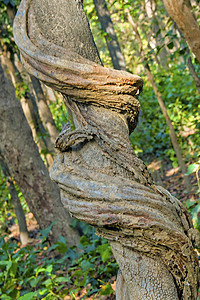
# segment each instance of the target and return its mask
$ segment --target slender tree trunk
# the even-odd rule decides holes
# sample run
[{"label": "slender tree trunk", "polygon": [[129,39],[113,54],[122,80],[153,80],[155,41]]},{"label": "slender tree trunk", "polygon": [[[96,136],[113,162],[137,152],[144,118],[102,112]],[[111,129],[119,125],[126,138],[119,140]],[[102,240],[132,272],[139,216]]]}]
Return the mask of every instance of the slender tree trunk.
[{"label": "slender tree trunk", "polygon": [[125,60],[120,48],[116,34],[114,28],[107,5],[105,0],[93,0],[98,17],[103,31],[106,33],[105,37],[108,49],[112,60],[113,66],[115,69],[122,70],[126,70],[126,65]]},{"label": "slender tree trunk", "polygon": [[172,0],[163,0],[163,2],[167,11],[170,16],[175,22],[177,25],[179,29],[183,34],[189,46],[199,62],[200,62],[200,30],[199,25],[192,11],[192,7],[190,1],[191,0],[178,0],[180,1]]},{"label": "slender tree trunk", "polygon": [[[145,6],[146,14],[152,24],[152,32],[155,37],[155,39],[154,37],[156,47],[157,47],[161,46],[160,39],[162,39],[162,33],[161,33],[160,29],[162,25],[160,22],[158,22],[156,15],[157,6],[156,2],[149,0],[145,0]],[[164,46],[158,55],[160,59],[160,63],[164,68],[168,67],[167,59],[168,51],[166,48],[166,46]],[[157,32],[159,32],[160,30],[160,33]]]},{"label": "slender tree trunk", "polygon": [[187,170],[187,168],[184,161],[182,157],[181,151],[178,143],[176,134],[173,126],[162,98],[162,96],[158,89],[152,73],[150,69],[149,65],[145,59],[145,55],[140,35],[136,25],[132,17],[128,11],[128,19],[136,35],[137,40],[139,44],[140,54],[143,58],[143,64],[145,69],[147,73],[147,76],[152,86],[165,119],[170,131],[170,136],[173,147],[178,161],[178,163],[181,169],[181,171],[184,176],[184,180],[188,193],[191,189],[191,184],[189,178],[186,174]]},{"label": "slender tree trunk", "polygon": [[20,236],[21,244],[23,245],[27,244],[30,240],[29,237],[28,232],[25,215],[17,192],[14,184],[8,167],[1,154],[0,152],[0,164],[7,181],[7,187],[9,192],[11,196],[11,200],[14,207],[14,209],[18,223],[19,227]]},{"label": "slender tree trunk", "polygon": [[71,219],[68,212],[64,209],[60,199],[60,193],[58,188],[51,180],[48,172],[41,158],[37,148],[33,140],[30,128],[23,113],[20,103],[15,96],[15,92],[13,87],[4,76],[2,68],[0,68],[0,125],[1,129],[0,134],[1,145],[0,143],[1,152],[8,166],[11,173],[24,196],[31,211],[34,215],[41,229],[48,227],[54,220],[58,222],[52,227],[52,239],[55,240],[61,235],[66,237],[69,246],[79,243],[79,234],[73,229],[70,226]]},{"label": "slender tree trunk", "polygon": [[47,103],[47,100],[44,94],[40,83],[38,79],[33,76],[31,76],[31,79],[35,93],[35,97],[37,101],[37,104],[41,121],[43,122],[45,129],[49,132],[50,138],[51,141],[54,146],[55,142],[55,141],[58,135],[58,131],[54,122],[52,114]]},{"label": "slender tree trunk", "polygon": [[188,67],[193,79],[199,94],[200,94],[200,79],[196,72],[195,68],[192,62],[191,56],[189,56],[187,62]]}]

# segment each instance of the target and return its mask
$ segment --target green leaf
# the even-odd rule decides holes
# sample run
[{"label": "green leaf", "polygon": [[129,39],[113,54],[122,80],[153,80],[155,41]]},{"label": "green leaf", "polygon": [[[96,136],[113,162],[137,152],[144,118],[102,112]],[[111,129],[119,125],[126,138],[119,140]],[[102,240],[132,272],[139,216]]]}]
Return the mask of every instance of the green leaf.
[{"label": "green leaf", "polygon": [[198,164],[191,164],[190,166],[189,164],[188,170],[186,174],[187,175],[189,175],[195,172],[199,169],[200,165]]},{"label": "green leaf", "polygon": [[94,264],[93,264],[86,260],[83,260],[81,263],[81,267],[83,271],[84,272],[88,271],[90,269],[94,268]]},{"label": "green leaf", "polygon": [[68,277],[59,277],[55,279],[55,282],[59,283],[60,282],[70,282],[70,278]]},{"label": "green leaf", "polygon": [[109,284],[108,284],[104,287],[103,288],[100,293],[100,295],[108,295],[113,294],[114,291],[113,290],[111,285]]},{"label": "green leaf", "polygon": [[12,300],[14,299],[6,294],[2,294],[4,295],[1,295],[1,300]]},{"label": "green leaf", "polygon": [[29,300],[33,299],[33,297],[38,293],[36,292],[30,292],[18,298],[18,300]]},{"label": "green leaf", "polygon": [[43,282],[43,286],[44,285],[47,287],[51,285],[52,284],[52,280],[49,278]]},{"label": "green leaf", "polygon": [[13,277],[15,277],[17,270],[17,263],[14,261],[12,261],[12,264],[10,268],[10,275]]},{"label": "green leaf", "polygon": [[52,222],[52,223],[49,227],[42,230],[40,232],[42,236],[42,238],[47,238],[53,226],[54,225],[58,222],[56,221]]},{"label": "green leaf", "polygon": [[170,50],[171,49],[174,47],[174,43],[172,42],[171,42],[167,44],[167,46]]}]

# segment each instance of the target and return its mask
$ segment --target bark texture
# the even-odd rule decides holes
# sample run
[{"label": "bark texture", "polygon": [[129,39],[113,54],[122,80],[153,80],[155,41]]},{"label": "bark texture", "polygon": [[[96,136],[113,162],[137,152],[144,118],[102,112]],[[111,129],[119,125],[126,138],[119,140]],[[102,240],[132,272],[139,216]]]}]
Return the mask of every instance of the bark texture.
[{"label": "bark texture", "polygon": [[[93,225],[97,228],[97,233],[107,238],[110,242],[115,256],[120,266],[121,272],[118,277],[117,300],[134,299],[172,300],[179,299],[196,299],[198,283],[198,264],[193,244],[196,240],[196,234],[189,216],[186,210],[178,200],[170,195],[165,189],[155,185],[143,162],[135,156],[129,140],[129,133],[136,127],[139,109],[138,96],[142,88],[142,82],[141,78],[123,71],[111,70],[101,66],[89,29],[82,6],[82,1],[74,0],[55,0],[41,1],[23,0],[21,4],[15,21],[14,32],[16,43],[20,49],[24,65],[30,73],[58,91],[62,92],[68,105],[73,113],[76,126],[76,130],[72,131],[66,126],[59,136],[56,143],[57,147],[60,151],[56,157],[51,172],[51,176],[58,184],[61,189],[61,197],[64,204],[74,216]],[[76,26],[71,27],[76,18]],[[90,53],[87,52],[89,46]]]},{"label": "bark texture", "polygon": [[63,235],[67,239],[70,246],[77,244],[79,240],[77,232],[73,230],[70,226],[71,219],[67,211],[65,211],[61,202],[59,189],[50,179],[48,171],[40,157],[36,144],[34,143],[30,128],[23,113],[19,100],[16,98],[14,88],[4,76],[2,68],[0,66],[0,125],[1,129],[0,134],[0,146],[1,152],[8,166],[11,173],[23,194],[30,209],[36,218],[39,225],[43,229],[49,226],[53,221],[57,221],[57,224],[52,227],[53,236],[54,241],[59,235]]},{"label": "bark texture", "polygon": [[200,62],[200,30],[199,25],[192,11],[192,7],[190,1],[191,0],[178,0],[180,1],[172,0],[163,0],[166,9],[170,16],[175,22],[180,30],[183,34],[189,46],[199,62]]}]

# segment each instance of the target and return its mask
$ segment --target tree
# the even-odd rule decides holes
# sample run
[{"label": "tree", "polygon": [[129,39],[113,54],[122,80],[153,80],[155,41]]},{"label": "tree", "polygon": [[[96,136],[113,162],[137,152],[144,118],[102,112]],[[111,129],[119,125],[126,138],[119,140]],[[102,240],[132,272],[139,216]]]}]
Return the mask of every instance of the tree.
[{"label": "tree", "polygon": [[170,131],[170,136],[174,150],[176,154],[178,162],[184,177],[185,185],[188,191],[188,193],[191,189],[191,184],[188,175],[186,175],[187,169],[187,168],[184,161],[182,157],[181,150],[178,143],[177,136],[168,113],[164,102],[161,94],[159,91],[154,78],[153,74],[150,69],[150,67],[145,54],[143,47],[142,39],[141,39],[137,26],[133,20],[133,19],[129,11],[127,13],[128,15],[128,19],[135,33],[137,41],[138,41],[139,49],[140,54],[142,58],[144,67],[147,73],[147,76],[152,86],[156,96],[165,119]]},{"label": "tree", "polygon": [[11,173],[24,196],[31,211],[34,215],[41,229],[43,229],[49,226],[55,221],[57,222],[52,229],[52,240],[56,240],[61,235],[66,237],[69,246],[76,244],[78,244],[79,238],[78,233],[70,227],[71,218],[68,213],[64,209],[60,199],[60,193],[58,188],[50,179],[48,171],[41,158],[36,145],[33,140],[30,128],[23,113],[19,100],[16,98],[14,88],[4,75],[3,69],[0,66],[0,127],[1,125],[0,138],[1,142],[0,145],[1,153],[4,158],[5,162],[8,166]]},{"label": "tree", "polygon": [[194,54],[199,62],[200,62],[200,29],[197,21],[192,11],[192,7],[190,1],[191,0],[182,0],[178,1],[172,0],[163,0],[166,9],[170,16],[175,22],[183,34],[191,49]]},{"label": "tree", "polygon": [[[195,233],[189,216],[186,210],[178,200],[170,195],[166,190],[154,184],[143,162],[135,156],[129,140],[129,133],[133,131],[137,123],[139,110],[138,96],[142,88],[142,81],[140,77],[126,72],[104,68],[100,63],[99,57],[91,35],[87,20],[84,13],[81,0],[70,0],[28,1],[22,0],[16,19],[14,29],[16,43],[20,49],[23,62],[28,71],[47,84],[62,92],[66,102],[73,112],[76,128],[73,132],[66,128],[60,135],[56,144],[60,151],[55,159],[51,174],[62,190],[62,201],[74,216],[93,225],[97,228],[97,233],[102,235],[108,239],[121,270],[118,277],[117,286],[117,299],[196,299],[198,283],[198,266],[195,253],[192,245],[195,241]],[[49,18],[50,14],[57,17]]]},{"label": "tree", "polygon": [[98,17],[99,20],[103,31],[104,31],[105,35],[106,42],[112,61],[113,66],[115,69],[122,70],[126,70],[126,65],[125,60],[121,51],[116,34],[114,28],[107,5],[105,0],[93,0]]},{"label": "tree", "polygon": [[27,228],[25,215],[19,198],[18,195],[18,193],[16,189],[13,181],[8,167],[0,152],[0,164],[4,174],[6,178],[7,183],[7,187],[11,196],[11,200],[14,207],[15,212],[17,219],[19,227],[20,237],[21,244],[24,245],[28,243],[30,241]]}]

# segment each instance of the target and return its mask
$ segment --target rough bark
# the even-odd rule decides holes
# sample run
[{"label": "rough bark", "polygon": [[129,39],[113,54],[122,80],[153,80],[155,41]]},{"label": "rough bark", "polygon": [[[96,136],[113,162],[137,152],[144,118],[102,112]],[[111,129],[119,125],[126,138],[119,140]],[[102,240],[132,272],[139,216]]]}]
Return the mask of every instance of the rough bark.
[{"label": "rough bark", "polygon": [[[196,299],[198,282],[198,265],[192,243],[195,239],[195,232],[190,218],[186,210],[177,199],[173,197],[164,189],[154,184],[143,162],[135,156],[129,140],[129,134],[136,126],[139,109],[138,95],[142,87],[142,80],[137,76],[121,71],[107,69],[98,64],[99,60],[82,6],[82,1],[74,0],[67,1],[63,0],[34,1],[28,0],[21,3],[15,23],[14,30],[15,39],[20,49],[24,64],[29,72],[57,90],[62,92],[74,115],[76,130],[72,131],[66,127],[58,138],[57,143],[60,152],[56,157],[51,171],[51,175],[61,188],[62,201],[74,216],[95,226],[98,234],[104,236],[110,240],[113,251],[120,266],[121,272],[118,278],[117,299],[124,300],[124,295],[132,299],[165,299],[169,300],[182,299]],[[142,270],[153,270],[157,273],[155,277],[152,272],[146,272],[142,277]],[[88,46],[94,55],[90,57],[87,52]],[[71,26],[76,19],[76,26]],[[50,19],[50,14],[56,17]],[[83,29],[85,36],[81,36]]]},{"label": "rough bark", "polygon": [[147,74],[147,76],[153,88],[154,92],[156,96],[161,109],[164,116],[170,132],[170,136],[173,147],[182,173],[184,177],[185,186],[186,186],[188,193],[191,189],[191,184],[188,175],[185,175],[187,171],[187,168],[184,161],[182,157],[181,150],[178,143],[177,136],[166,108],[166,107],[161,94],[159,91],[157,86],[153,75],[150,69],[150,67],[146,59],[145,60],[145,55],[142,42],[137,26],[134,22],[129,12],[128,13],[128,18],[131,25],[136,35],[137,41],[138,41],[140,54],[143,58],[143,64]]},{"label": "rough bark", "polygon": [[23,194],[30,209],[36,218],[40,228],[47,228],[53,221],[57,221],[52,230],[52,239],[56,240],[60,234],[66,238],[70,246],[78,243],[78,234],[70,226],[71,219],[68,213],[64,209],[60,199],[60,195],[58,187],[51,181],[49,174],[41,158],[36,145],[33,140],[30,128],[23,113],[19,100],[16,100],[14,88],[4,76],[2,68],[0,68],[0,125],[1,129],[0,134],[1,145],[0,143],[1,152],[8,166],[11,173]]},{"label": "rough bark", "polygon": [[11,200],[13,205],[16,217],[18,222],[20,235],[21,244],[24,245],[28,243],[30,239],[29,240],[29,236],[27,228],[25,215],[17,192],[14,184],[8,167],[0,152],[0,164],[4,174],[6,178],[7,183],[7,187],[9,192],[11,196]]},{"label": "rough bark", "polygon": [[170,16],[175,22],[180,30],[183,34],[189,46],[199,62],[200,62],[200,30],[199,25],[192,11],[192,7],[190,1],[191,0],[178,0],[180,1],[172,0],[163,0],[163,2],[167,11]]},{"label": "rough bark", "polygon": [[93,0],[98,17],[99,20],[103,31],[106,33],[105,37],[107,46],[111,57],[112,63],[114,68],[120,70],[126,70],[126,65],[124,57],[121,51],[120,47],[114,28],[107,5],[105,0]]}]

